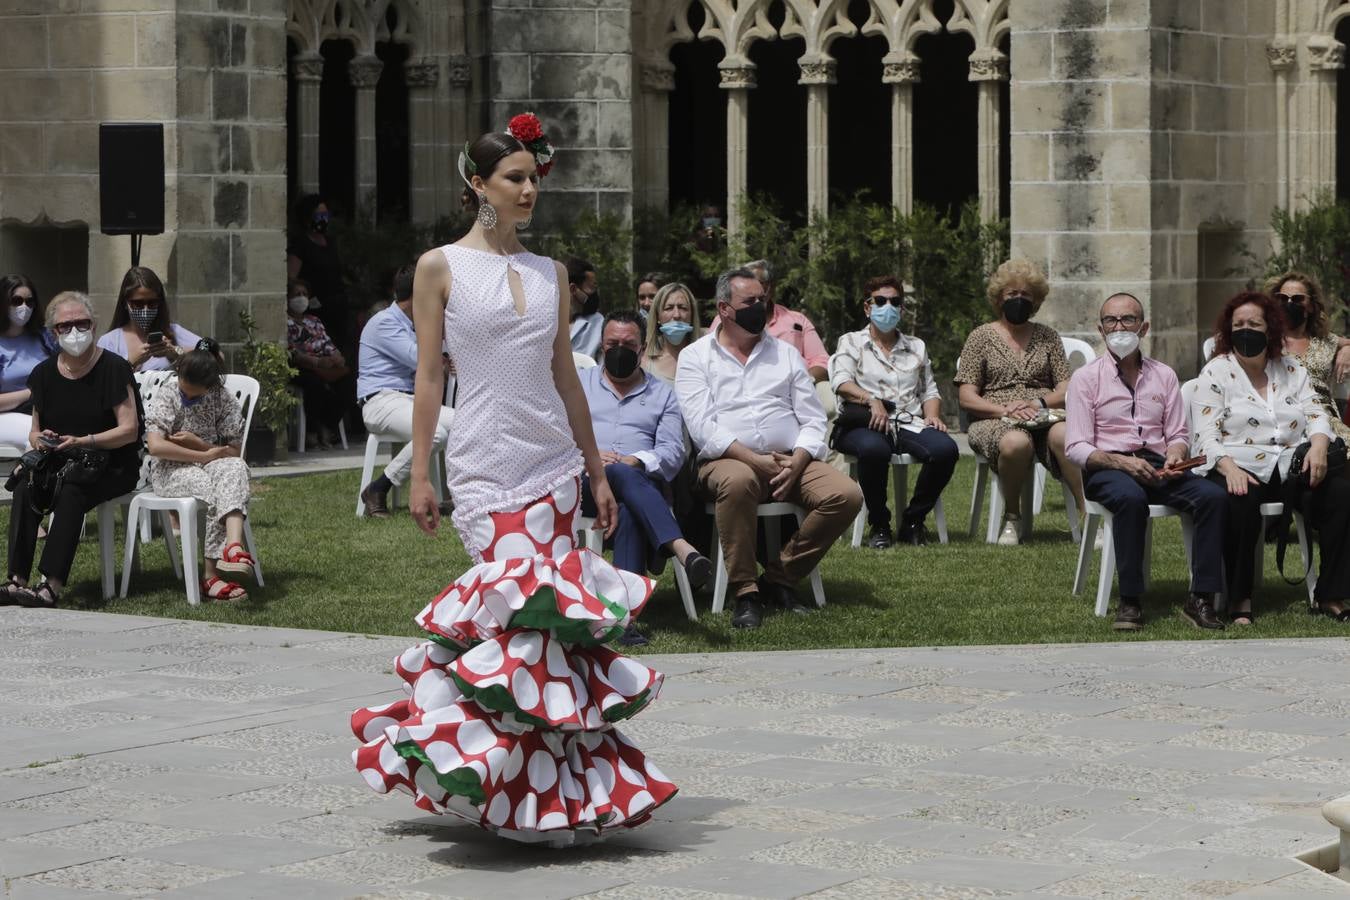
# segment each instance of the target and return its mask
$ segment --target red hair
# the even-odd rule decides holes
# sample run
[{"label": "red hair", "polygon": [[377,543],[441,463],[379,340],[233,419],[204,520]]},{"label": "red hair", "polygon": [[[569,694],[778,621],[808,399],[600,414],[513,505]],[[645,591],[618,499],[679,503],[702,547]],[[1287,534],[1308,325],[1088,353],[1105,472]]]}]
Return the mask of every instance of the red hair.
[{"label": "red hair", "polygon": [[1257,292],[1244,292],[1236,295],[1227,302],[1217,317],[1214,328],[1215,338],[1215,355],[1232,353],[1231,331],[1234,314],[1239,307],[1250,304],[1260,307],[1266,322],[1267,346],[1266,350],[1268,357],[1278,359],[1283,353],[1283,345],[1286,323],[1282,309],[1269,294]]}]

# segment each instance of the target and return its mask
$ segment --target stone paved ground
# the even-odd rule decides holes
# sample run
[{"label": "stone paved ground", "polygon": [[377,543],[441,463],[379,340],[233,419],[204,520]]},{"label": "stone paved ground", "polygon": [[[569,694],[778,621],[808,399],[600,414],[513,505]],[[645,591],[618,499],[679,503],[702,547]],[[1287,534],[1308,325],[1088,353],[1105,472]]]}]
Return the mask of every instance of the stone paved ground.
[{"label": "stone paved ground", "polygon": [[578,850],[525,847],[416,811],[406,799],[375,796],[350,767],[346,715],[357,706],[392,699],[391,659],[409,639],[225,626],[103,614],[0,609],[0,865],[6,898],[135,896],[213,898],[468,897],[720,898],[741,896],[858,898],[1299,896],[1350,893],[1350,887],[1289,858],[1335,838],[1317,808],[1350,787],[1350,641],[1334,640],[879,650],[678,656],[650,659],[670,675],[662,699],[626,728],[683,790],[648,826]]}]

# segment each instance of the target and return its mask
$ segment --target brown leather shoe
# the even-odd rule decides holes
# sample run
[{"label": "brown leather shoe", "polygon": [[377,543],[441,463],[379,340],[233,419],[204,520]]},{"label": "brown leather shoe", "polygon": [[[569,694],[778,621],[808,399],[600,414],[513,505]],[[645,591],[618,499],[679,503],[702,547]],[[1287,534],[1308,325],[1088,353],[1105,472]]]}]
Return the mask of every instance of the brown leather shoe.
[{"label": "brown leather shoe", "polygon": [[1119,603],[1117,616],[1113,624],[1113,630],[1138,630],[1144,626],[1144,618],[1140,604],[1137,599],[1122,598]]},{"label": "brown leather shoe", "polygon": [[1209,596],[1195,593],[1190,593],[1182,609],[1182,616],[1198,628],[1214,630],[1223,630],[1224,626],[1215,613]]},{"label": "brown leather shoe", "polygon": [[363,504],[365,516],[369,518],[388,518],[390,514],[387,505],[386,494],[374,491],[371,486],[367,485],[360,494],[360,498]]}]

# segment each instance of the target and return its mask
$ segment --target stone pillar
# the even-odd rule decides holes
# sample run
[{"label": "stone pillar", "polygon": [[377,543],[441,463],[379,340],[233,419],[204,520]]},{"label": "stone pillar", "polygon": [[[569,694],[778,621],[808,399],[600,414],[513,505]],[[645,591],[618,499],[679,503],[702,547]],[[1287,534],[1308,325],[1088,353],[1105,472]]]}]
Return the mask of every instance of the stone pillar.
[{"label": "stone pillar", "polygon": [[892,189],[892,204],[900,214],[909,215],[913,209],[913,117],[912,110],[913,84],[919,80],[919,60],[911,54],[906,57],[883,61],[883,82],[892,85],[891,133]]},{"label": "stone pillar", "polygon": [[727,91],[727,226],[730,243],[738,244],[741,233],[741,220],[740,201],[747,189],[748,127],[748,91],[756,86],[756,69],[748,60],[732,61],[724,60],[719,64],[721,88]]},{"label": "stone pillar", "polygon": [[423,60],[405,63],[404,72],[408,90],[409,109],[411,197],[411,219],[416,222],[433,222],[436,218],[436,184],[442,174],[436,168],[435,96],[440,74],[439,65],[434,61]]},{"label": "stone pillar", "polygon": [[1311,171],[1307,174],[1311,190],[1296,200],[1302,203],[1311,203],[1321,191],[1334,190],[1336,181],[1335,142],[1337,72],[1344,67],[1345,45],[1328,36],[1316,35],[1307,40],[1310,76],[1309,94],[1311,115],[1304,125],[1311,130],[1308,150],[1311,160]]},{"label": "stone pillar", "polygon": [[666,210],[669,198],[669,94],[674,88],[674,66],[667,60],[650,60],[642,64],[640,71],[642,133],[640,137],[639,176],[636,183],[641,195],[637,200],[649,209]]},{"label": "stone pillar", "polygon": [[470,93],[473,81],[471,59],[466,54],[455,54],[445,59],[449,92],[438,92],[438,97],[444,96],[445,114],[436,119],[437,143],[435,162],[437,172],[444,176],[438,183],[435,200],[435,214],[437,218],[454,215],[459,209],[463,186],[456,168],[458,155],[465,142],[477,138],[477,129],[473,127],[470,115]]},{"label": "stone pillar", "polygon": [[1001,138],[1000,92],[1002,83],[1008,80],[1008,61],[1006,56],[995,48],[972,53],[969,64],[969,80],[978,83],[978,185],[981,214],[986,221],[998,218],[1001,206],[1001,180],[1000,176]]},{"label": "stone pillar", "polygon": [[808,221],[828,214],[829,169],[828,164],[829,123],[828,114],[828,89],[835,81],[836,63],[831,59],[804,60],[799,63],[801,71],[799,83],[807,87],[807,178]]},{"label": "stone pillar", "polygon": [[302,193],[317,193],[319,188],[320,98],[324,59],[318,54],[302,54],[293,58],[291,65],[292,75],[297,84],[296,95],[297,111],[298,143],[296,183]]},{"label": "stone pillar", "polygon": [[376,200],[377,182],[377,148],[375,131],[376,113],[376,96],[375,89],[384,64],[375,57],[367,55],[358,57],[349,64],[349,78],[355,90],[355,114],[356,132],[355,145],[356,199],[358,208],[369,207],[373,215]]},{"label": "stone pillar", "polygon": [[1282,208],[1287,209],[1291,206],[1290,185],[1289,77],[1296,61],[1296,46],[1284,36],[1269,43],[1266,49],[1268,62],[1275,75],[1276,144],[1277,178],[1276,203]]}]

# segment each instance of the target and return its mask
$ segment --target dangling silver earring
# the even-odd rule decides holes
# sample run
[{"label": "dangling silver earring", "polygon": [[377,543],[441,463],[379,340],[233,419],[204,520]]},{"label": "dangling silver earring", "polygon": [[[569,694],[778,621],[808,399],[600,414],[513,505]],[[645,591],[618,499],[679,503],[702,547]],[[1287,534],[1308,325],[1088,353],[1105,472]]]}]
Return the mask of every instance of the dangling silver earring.
[{"label": "dangling silver earring", "polygon": [[483,229],[488,230],[495,229],[498,223],[498,217],[495,209],[492,205],[488,203],[485,193],[479,193],[478,196],[479,205],[477,215],[477,222]]}]

